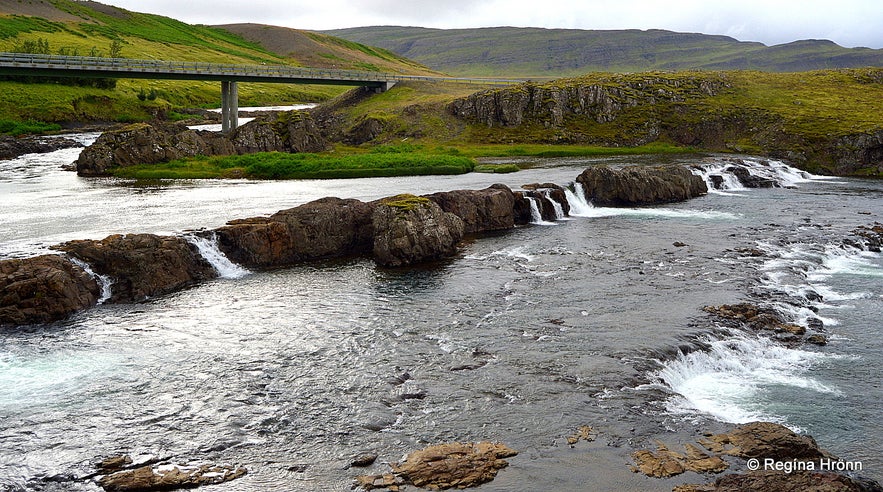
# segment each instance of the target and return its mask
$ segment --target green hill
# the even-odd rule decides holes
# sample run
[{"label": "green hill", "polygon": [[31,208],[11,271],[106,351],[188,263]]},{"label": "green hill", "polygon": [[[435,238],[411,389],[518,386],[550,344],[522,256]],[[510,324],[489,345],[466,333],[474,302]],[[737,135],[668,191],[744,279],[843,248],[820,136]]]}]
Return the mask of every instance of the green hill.
[{"label": "green hill", "polygon": [[638,72],[654,70],[754,70],[776,72],[791,72],[823,69],[883,66],[883,50],[864,48],[844,48],[826,40],[805,40],[769,47],[760,43],[738,41],[730,37],[656,30],[611,30],[607,31],[503,27],[447,30],[412,27],[383,26],[332,30],[323,32],[353,41],[381,47],[435,69],[456,75],[471,76],[550,77],[575,76],[590,72]]},{"label": "green hill", "polygon": [[[90,1],[54,0],[0,0],[0,51],[17,51],[55,54],[191,61],[239,64],[282,64],[298,66],[334,66],[344,69],[370,70],[420,74],[429,72],[424,67],[383,50],[317,33],[295,33],[311,41],[280,54],[240,35],[217,27],[187,24],[167,17],[135,12]],[[220,86],[211,82],[131,80],[120,79],[114,88],[82,87],[53,83],[24,83],[8,80],[0,82],[0,120],[35,120],[57,122],[107,121],[136,121],[168,116],[175,117],[175,111],[195,107],[217,107],[220,103]],[[241,106],[314,102],[330,99],[347,89],[342,87],[248,83],[239,85]]]}]

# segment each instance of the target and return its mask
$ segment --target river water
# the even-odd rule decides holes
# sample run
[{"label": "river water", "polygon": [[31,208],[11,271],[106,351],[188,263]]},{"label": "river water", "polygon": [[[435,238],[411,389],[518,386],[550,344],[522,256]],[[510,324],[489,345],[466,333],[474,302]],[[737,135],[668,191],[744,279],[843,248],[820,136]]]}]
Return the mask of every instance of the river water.
[{"label": "river water", "polygon": [[[217,263],[226,276],[187,290],[134,305],[102,305],[58,323],[5,330],[0,336],[0,490],[100,490],[87,477],[98,459],[125,452],[140,461],[153,457],[184,464],[203,462],[247,466],[247,476],[206,490],[243,491],[349,490],[355,475],[384,472],[406,452],[445,441],[499,440],[521,451],[485,490],[670,490],[675,483],[708,481],[694,473],[662,482],[629,472],[630,453],[659,439],[671,445],[695,440],[701,431],[723,429],[722,423],[773,420],[810,435],[841,458],[862,462],[864,476],[883,480],[883,445],[880,320],[883,316],[883,260],[880,255],[840,246],[851,230],[883,220],[883,182],[823,179],[750,159],[755,173],[768,173],[788,188],[744,190],[736,184],[685,203],[638,209],[595,208],[580,199],[578,187],[570,190],[574,217],[466,241],[458,257],[422,268],[385,271],[366,259],[350,259],[262,272],[237,271],[235,264]],[[0,258],[32,256],[61,241],[130,232],[185,234],[187,230],[220,226],[228,220],[268,214],[328,195],[367,200],[404,192],[416,194],[481,187],[500,182],[516,188],[535,181],[569,185],[586,166],[654,162],[658,157],[546,160],[515,174],[270,182],[229,180],[137,183],[107,178],[82,178],[59,168],[77,158],[77,148],[0,162]],[[718,326],[701,308],[746,300],[774,307],[795,323],[822,321],[829,345],[786,347],[757,334]],[[582,425],[591,425],[599,435],[595,443],[567,446],[564,439]],[[674,157],[712,172],[723,165],[725,157]],[[347,466],[361,452],[377,452],[379,461],[364,471]],[[763,256],[749,256],[742,247],[764,251]],[[96,135],[79,135],[86,144]]]}]

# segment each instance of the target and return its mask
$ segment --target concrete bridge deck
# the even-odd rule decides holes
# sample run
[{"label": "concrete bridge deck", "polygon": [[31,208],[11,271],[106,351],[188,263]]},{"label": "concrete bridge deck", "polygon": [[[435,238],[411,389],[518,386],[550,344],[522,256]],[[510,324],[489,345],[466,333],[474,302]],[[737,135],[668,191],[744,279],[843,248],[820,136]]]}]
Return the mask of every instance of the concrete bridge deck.
[{"label": "concrete bridge deck", "polygon": [[238,124],[238,82],[338,85],[373,87],[380,92],[390,89],[396,82],[407,81],[449,82],[502,85],[523,82],[518,80],[448,77],[423,76],[363,71],[309,68],[280,65],[243,65],[174,61],[10,53],[0,52],[0,75],[25,76],[156,79],[219,81],[222,85],[222,125],[225,132],[236,128]]}]

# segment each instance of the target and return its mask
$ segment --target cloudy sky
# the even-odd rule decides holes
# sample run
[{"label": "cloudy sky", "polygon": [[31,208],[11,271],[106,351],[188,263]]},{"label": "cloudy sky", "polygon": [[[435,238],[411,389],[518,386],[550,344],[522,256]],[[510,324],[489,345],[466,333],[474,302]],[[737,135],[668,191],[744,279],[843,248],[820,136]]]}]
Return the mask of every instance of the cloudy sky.
[{"label": "cloudy sky", "polygon": [[210,24],[250,22],[313,30],[379,25],[399,25],[446,28],[506,26],[592,29],[665,29],[677,31],[728,35],[743,41],[758,41],[771,45],[802,39],[829,39],[843,46],[883,48],[883,3],[877,0],[545,0],[200,0],[98,0],[134,11],[161,14],[191,23]]}]

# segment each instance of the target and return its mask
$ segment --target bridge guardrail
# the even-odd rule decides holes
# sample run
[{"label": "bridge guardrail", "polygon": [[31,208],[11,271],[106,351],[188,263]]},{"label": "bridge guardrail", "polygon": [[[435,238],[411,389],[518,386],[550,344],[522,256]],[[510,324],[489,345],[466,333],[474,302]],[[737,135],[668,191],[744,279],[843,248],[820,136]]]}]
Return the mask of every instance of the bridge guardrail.
[{"label": "bridge guardrail", "polygon": [[377,72],[333,69],[321,69],[280,65],[244,65],[178,61],[52,55],[0,52],[0,66],[23,67],[78,70],[106,70],[112,72],[119,72],[123,79],[126,72],[149,72],[184,75],[193,74],[204,75],[256,77],[266,78],[268,82],[275,78],[298,78],[318,80],[337,80],[379,82],[400,81],[419,81],[497,84],[511,84],[523,82],[523,80],[422,76]]}]

